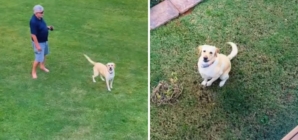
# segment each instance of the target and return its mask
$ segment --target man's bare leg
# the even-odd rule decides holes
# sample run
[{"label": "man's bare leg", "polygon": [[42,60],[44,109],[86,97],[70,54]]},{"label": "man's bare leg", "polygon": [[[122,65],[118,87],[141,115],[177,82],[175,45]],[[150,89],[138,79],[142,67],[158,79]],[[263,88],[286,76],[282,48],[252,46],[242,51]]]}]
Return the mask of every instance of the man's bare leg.
[{"label": "man's bare leg", "polygon": [[50,72],[49,71],[45,66],[46,55],[45,57],[44,55],[44,59],[43,62],[40,63],[40,69],[46,72]]},{"label": "man's bare leg", "polygon": [[38,62],[34,60],[32,70],[32,78],[35,79],[37,78],[36,69],[37,66],[39,62]]}]

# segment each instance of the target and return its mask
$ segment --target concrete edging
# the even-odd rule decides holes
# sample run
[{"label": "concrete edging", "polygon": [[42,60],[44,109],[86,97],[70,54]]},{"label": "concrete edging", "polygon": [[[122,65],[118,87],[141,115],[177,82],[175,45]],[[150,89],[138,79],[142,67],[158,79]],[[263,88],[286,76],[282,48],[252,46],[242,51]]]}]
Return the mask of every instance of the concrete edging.
[{"label": "concrete edging", "polygon": [[195,6],[203,0],[166,0],[156,5],[150,9],[150,28],[151,30],[156,28],[166,23],[182,14],[187,11],[191,8]]}]

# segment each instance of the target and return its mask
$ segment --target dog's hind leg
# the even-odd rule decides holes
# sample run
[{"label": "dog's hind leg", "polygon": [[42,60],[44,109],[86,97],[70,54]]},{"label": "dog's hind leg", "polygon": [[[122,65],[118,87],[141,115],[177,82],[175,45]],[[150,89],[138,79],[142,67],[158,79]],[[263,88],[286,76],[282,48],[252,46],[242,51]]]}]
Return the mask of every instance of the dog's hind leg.
[{"label": "dog's hind leg", "polygon": [[105,80],[101,74],[100,77],[102,80],[102,81],[106,81]]},{"label": "dog's hind leg", "polygon": [[219,85],[221,88],[223,86],[228,79],[229,78],[229,74],[227,73],[224,74],[220,77],[221,81]]},{"label": "dog's hind leg", "polygon": [[96,78],[99,74],[99,73],[95,67],[93,69],[93,77],[92,75],[93,82],[97,82],[95,80],[95,76]]}]

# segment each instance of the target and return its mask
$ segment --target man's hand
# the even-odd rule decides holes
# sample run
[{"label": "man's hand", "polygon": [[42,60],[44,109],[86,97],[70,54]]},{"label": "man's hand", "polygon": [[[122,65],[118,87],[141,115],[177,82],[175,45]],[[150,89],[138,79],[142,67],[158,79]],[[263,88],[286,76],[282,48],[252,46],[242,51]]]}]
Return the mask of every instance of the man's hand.
[{"label": "man's hand", "polygon": [[40,52],[41,50],[41,48],[38,42],[36,35],[32,34],[31,35],[32,39],[37,50],[38,51]]},{"label": "man's hand", "polygon": [[41,47],[38,45],[36,45],[36,50],[37,48],[38,52],[41,52]]},{"label": "man's hand", "polygon": [[49,30],[53,31],[54,29],[54,27],[52,26],[47,26]]}]

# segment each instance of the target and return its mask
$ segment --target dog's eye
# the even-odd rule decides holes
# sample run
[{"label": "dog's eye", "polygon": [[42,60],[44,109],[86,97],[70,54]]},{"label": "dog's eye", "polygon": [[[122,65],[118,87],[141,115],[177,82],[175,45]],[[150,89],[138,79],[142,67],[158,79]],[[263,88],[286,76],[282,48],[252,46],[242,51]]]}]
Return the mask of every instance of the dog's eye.
[{"label": "dog's eye", "polygon": [[206,50],[203,50],[203,52],[206,52]]},{"label": "dog's eye", "polygon": [[211,51],[210,54],[213,54]]}]

